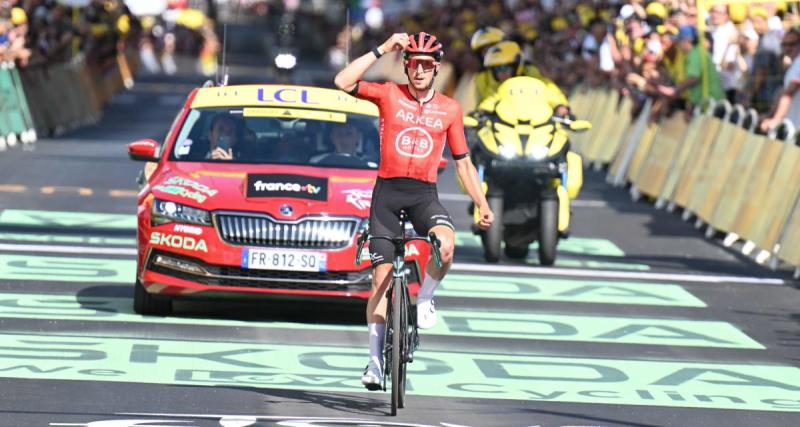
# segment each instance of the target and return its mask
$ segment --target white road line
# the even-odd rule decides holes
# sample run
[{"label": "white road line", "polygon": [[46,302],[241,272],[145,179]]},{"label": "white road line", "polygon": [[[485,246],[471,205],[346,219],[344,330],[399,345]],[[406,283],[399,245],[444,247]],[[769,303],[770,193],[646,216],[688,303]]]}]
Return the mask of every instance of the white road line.
[{"label": "white road line", "polygon": [[[608,205],[606,201],[600,200],[583,200],[580,199],[576,200],[572,200],[570,203],[571,206],[576,207],[590,207],[594,208],[607,207]],[[469,202],[471,199],[467,195],[455,193],[439,193],[439,199],[443,201],[462,202]]]},{"label": "white road line", "polygon": [[[211,419],[223,421],[247,419],[260,420],[290,421],[300,422],[308,420],[308,423],[318,423],[322,422],[361,425],[398,426],[396,427],[436,427],[428,424],[416,424],[408,423],[379,421],[362,418],[349,418],[301,416],[280,416],[258,415],[233,415],[211,414],[186,414],[156,413],[124,412],[122,413],[116,413],[117,416],[134,416],[138,417],[145,416],[149,417],[170,418]],[[303,425],[301,424],[291,424],[294,425]]]},{"label": "white road line", "polygon": [[647,272],[637,272],[615,271],[588,269],[575,269],[543,267],[514,266],[459,263],[453,263],[451,270],[461,272],[496,273],[518,273],[535,275],[556,276],[600,278],[643,280],[655,280],[689,282],[706,283],[726,283],[749,284],[784,285],[785,281],[781,279],[733,276],[680,274]]},{"label": "white road line", "polygon": [[[476,264],[472,263],[453,263],[451,270],[461,272],[494,273],[513,273],[550,276],[602,278],[637,280],[654,280],[703,283],[722,283],[784,285],[785,281],[781,279],[738,276],[707,275],[697,274],[682,274],[647,272],[638,272],[616,271],[589,269],[572,269],[564,268]],[[137,248],[100,247],[84,246],[49,245],[11,244],[0,243],[0,251],[13,251],[47,253],[115,255],[137,256]]]},{"label": "white road line", "polygon": [[137,255],[137,250],[133,248],[94,247],[84,246],[45,245],[12,244],[0,244],[0,250],[9,251],[35,252],[44,253],[57,253],[80,254],[118,255],[129,255],[133,256]]}]

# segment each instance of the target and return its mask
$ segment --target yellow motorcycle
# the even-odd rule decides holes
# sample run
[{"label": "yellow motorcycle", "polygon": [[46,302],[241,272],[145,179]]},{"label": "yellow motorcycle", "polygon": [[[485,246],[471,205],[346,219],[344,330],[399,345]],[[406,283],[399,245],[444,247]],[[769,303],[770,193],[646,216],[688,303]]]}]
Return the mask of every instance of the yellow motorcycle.
[{"label": "yellow motorcycle", "polygon": [[[495,223],[486,232],[472,227],[481,237],[487,262],[497,262],[501,256],[502,243],[505,242],[505,256],[522,260],[528,256],[530,243],[538,241],[539,264],[549,266],[555,262],[558,239],[567,236],[570,219],[570,199],[577,197],[582,185],[582,159],[578,154],[571,152],[567,131],[585,131],[592,127],[588,121],[555,116],[553,108],[546,101],[546,86],[537,79],[523,76],[511,78],[501,84],[496,94],[482,102],[478,110],[465,117],[464,121],[471,148],[471,158],[477,169],[490,207],[495,215]],[[478,210],[472,207],[474,219],[478,221]]]}]

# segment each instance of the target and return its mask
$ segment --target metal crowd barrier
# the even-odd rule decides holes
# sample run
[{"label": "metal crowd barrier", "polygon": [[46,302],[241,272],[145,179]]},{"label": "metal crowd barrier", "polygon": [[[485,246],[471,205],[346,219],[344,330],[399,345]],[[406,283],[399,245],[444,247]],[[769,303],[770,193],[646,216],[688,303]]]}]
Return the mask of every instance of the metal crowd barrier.
[{"label": "metal crowd barrier", "polygon": [[114,66],[102,71],[91,68],[80,59],[69,63],[33,66],[20,69],[15,68],[13,62],[0,63],[0,151],[21,142],[25,144],[35,142],[38,135],[56,135],[81,126],[97,122],[101,116],[103,106],[107,104],[115,93],[132,84],[131,75],[138,67],[138,58],[132,50],[118,55]]},{"label": "metal crowd barrier", "polygon": [[654,201],[657,208],[682,209],[684,221],[694,218],[697,229],[705,227],[705,235],[710,238],[722,234],[726,247],[742,240],[742,253],[755,256],[757,263],[769,263],[775,269],[781,260],[795,267],[795,276],[800,279],[800,147],[796,142],[797,133],[793,123],[786,121],[781,125],[787,136],[779,140],[777,128],[765,136],[754,133],[758,123],[757,111],[726,102],[712,102],[703,110],[696,108],[690,121],[686,121],[681,113],[656,121],[651,117],[652,102],[648,100],[635,120],[631,118],[631,101],[608,89],[580,88],[572,94],[570,103],[576,115],[593,122],[593,129],[574,138],[572,147],[597,168],[608,165],[608,182],[617,186],[630,184],[633,199],[645,196]]}]

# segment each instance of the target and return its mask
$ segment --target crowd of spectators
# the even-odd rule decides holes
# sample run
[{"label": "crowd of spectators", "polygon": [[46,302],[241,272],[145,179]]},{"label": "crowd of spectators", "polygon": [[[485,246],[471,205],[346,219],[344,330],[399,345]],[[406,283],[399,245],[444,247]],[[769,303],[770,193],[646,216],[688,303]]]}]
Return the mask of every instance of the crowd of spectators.
[{"label": "crowd of spectators", "polygon": [[0,0],[0,61],[14,61],[20,67],[69,62],[79,57],[90,66],[104,67],[113,65],[118,53],[128,48],[139,49],[141,62],[147,72],[172,74],[178,71],[174,58],[176,54],[186,54],[197,58],[197,71],[206,75],[214,75],[217,68],[217,59],[220,47],[213,20],[208,17],[206,12],[195,5],[204,6],[208,1],[169,0],[167,9],[154,14],[135,16],[122,0],[90,0],[86,6],[70,7],[53,0]]},{"label": "crowd of spectators", "polygon": [[52,0],[0,0],[0,61],[15,61],[20,67],[67,62],[79,56],[84,58],[88,63],[102,67],[115,59],[117,51],[136,38],[142,30],[140,24],[120,0],[92,0],[86,7],[72,8]]},{"label": "crowd of spectators", "polygon": [[[352,32],[352,52],[366,52],[394,32],[428,31],[435,34],[445,42],[447,60],[453,64],[457,77],[480,70],[481,65],[476,54],[470,50],[469,41],[474,31],[483,26],[496,26],[523,47],[527,60],[536,65],[544,76],[554,81],[566,92],[579,84],[611,87],[632,98],[637,107],[652,98],[654,116],[702,104],[709,98],[724,99],[757,109],[764,117],[775,117],[772,113],[781,97],[787,95],[783,77],[798,52],[795,48],[800,42],[800,34],[792,29],[799,20],[795,3],[771,2],[719,4],[700,10],[693,0],[423,0],[418,9],[387,18],[381,28],[373,29],[365,25],[356,26]],[[343,32],[330,52],[332,57],[340,57],[347,40]],[[698,30],[699,19],[704,21],[705,31]],[[794,67],[800,81],[800,61]],[[796,118],[800,124],[800,98]]]}]

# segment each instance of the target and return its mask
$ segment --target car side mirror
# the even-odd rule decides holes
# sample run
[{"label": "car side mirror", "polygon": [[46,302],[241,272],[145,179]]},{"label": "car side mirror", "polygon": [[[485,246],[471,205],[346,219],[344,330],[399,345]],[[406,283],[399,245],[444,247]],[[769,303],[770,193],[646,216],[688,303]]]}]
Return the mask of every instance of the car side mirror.
[{"label": "car side mirror", "polygon": [[592,128],[592,124],[588,121],[584,120],[573,120],[569,125],[570,130],[577,132],[581,132],[586,131]]},{"label": "car side mirror", "polygon": [[128,154],[130,159],[138,161],[158,162],[159,158],[155,155],[158,148],[157,142],[151,139],[144,139],[128,144]]}]

